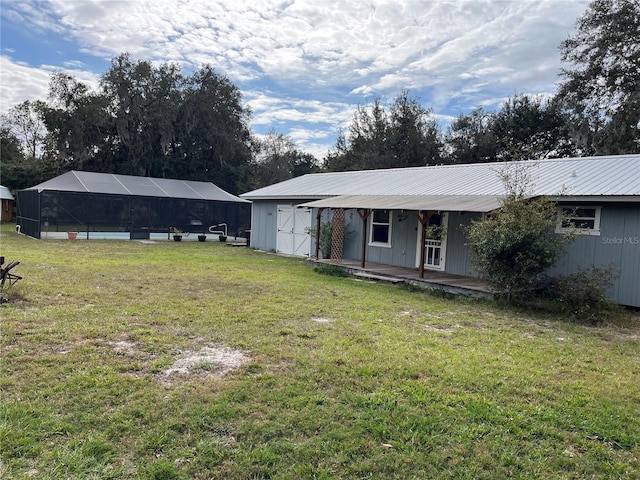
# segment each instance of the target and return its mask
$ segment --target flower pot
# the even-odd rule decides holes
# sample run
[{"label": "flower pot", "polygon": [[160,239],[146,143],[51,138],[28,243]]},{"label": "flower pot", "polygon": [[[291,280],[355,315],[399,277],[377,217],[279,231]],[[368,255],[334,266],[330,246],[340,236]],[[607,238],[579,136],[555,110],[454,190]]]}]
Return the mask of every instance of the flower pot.
[{"label": "flower pot", "polygon": [[227,238],[227,236],[223,235],[219,235],[219,241],[222,242],[226,242]]},{"label": "flower pot", "polygon": [[182,240],[182,235],[173,235],[173,240],[177,242]]},{"label": "flower pot", "polygon": [[67,232],[68,238],[70,240],[76,240],[77,236],[77,232]]},{"label": "flower pot", "polygon": [[199,242],[203,242],[206,241],[206,235],[198,235],[198,240]]}]

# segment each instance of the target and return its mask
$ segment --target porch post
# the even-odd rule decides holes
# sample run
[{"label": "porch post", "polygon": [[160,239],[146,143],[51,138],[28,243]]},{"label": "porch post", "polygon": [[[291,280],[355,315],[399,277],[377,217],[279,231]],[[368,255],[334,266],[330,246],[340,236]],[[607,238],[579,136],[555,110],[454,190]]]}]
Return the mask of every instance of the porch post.
[{"label": "porch post", "polygon": [[424,278],[425,245],[426,237],[426,227],[430,218],[433,214],[433,212],[425,211],[418,212],[414,212],[419,221],[421,225],[420,246],[419,244],[420,251],[419,270],[419,274],[420,278]]},{"label": "porch post", "polygon": [[361,268],[365,268],[366,250],[367,241],[366,238],[366,230],[367,220],[371,213],[371,210],[367,209],[357,209],[358,214],[362,220],[362,233],[361,256],[361,260],[360,264]]},{"label": "porch post", "polygon": [[315,256],[316,260],[319,260],[319,251],[320,237],[321,219],[321,215],[324,208],[318,208],[317,211],[316,223],[315,246]]}]

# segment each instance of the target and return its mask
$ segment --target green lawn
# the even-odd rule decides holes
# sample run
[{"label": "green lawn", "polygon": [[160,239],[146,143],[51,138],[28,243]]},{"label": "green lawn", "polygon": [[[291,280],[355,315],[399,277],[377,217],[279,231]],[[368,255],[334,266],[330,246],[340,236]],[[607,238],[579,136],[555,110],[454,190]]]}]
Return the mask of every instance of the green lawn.
[{"label": "green lawn", "polygon": [[527,479],[640,478],[640,321],[636,313],[614,325],[592,327],[547,316],[501,308],[487,301],[454,298],[346,277],[321,275],[302,260],[221,245],[217,242],[39,241],[17,235],[5,224],[0,237],[1,255],[23,262],[15,271],[25,278],[10,291],[11,302],[0,306],[2,340],[0,442],[4,478],[61,479],[147,478],[164,479],[295,479],[318,478],[426,479]]}]

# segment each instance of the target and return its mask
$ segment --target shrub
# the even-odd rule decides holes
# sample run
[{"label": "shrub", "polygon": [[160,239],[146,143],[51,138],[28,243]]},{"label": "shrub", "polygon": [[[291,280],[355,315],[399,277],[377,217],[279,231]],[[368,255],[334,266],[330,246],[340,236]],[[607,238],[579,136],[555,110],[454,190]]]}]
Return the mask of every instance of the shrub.
[{"label": "shrub", "polygon": [[606,292],[612,285],[615,279],[620,275],[616,266],[612,264],[599,267],[591,266],[568,275],[563,275],[550,279],[545,289],[546,295],[558,302],[560,310],[571,315],[575,318],[581,320],[587,320],[593,323],[597,323],[608,316],[608,312],[615,311],[617,306],[607,298]]},{"label": "shrub", "polygon": [[468,244],[473,254],[472,260],[475,266],[490,282],[498,294],[509,300],[518,297],[529,295],[541,274],[548,268],[553,265],[563,252],[566,242],[572,235],[558,235],[554,232],[557,219],[557,208],[555,203],[545,198],[528,198],[527,190],[529,181],[527,167],[515,165],[519,162],[513,162],[500,173],[507,193],[499,208],[493,212],[485,219],[473,222],[467,229]]}]

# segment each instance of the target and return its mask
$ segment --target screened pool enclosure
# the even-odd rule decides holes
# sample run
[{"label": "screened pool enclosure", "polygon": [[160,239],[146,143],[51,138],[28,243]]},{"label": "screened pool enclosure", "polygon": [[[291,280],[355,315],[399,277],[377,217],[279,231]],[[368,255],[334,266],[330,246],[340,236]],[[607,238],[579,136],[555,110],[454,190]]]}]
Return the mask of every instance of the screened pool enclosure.
[{"label": "screened pool enclosure", "polygon": [[17,227],[20,232],[35,238],[47,238],[50,232],[78,232],[78,237],[96,237],[92,232],[118,232],[134,239],[150,238],[150,234],[164,233],[168,235],[174,229],[195,234],[210,232],[210,227],[223,224],[229,235],[244,236],[244,232],[250,228],[250,202],[239,198],[221,189],[212,183],[76,171],[71,171],[36,186],[19,191],[17,197]]}]

